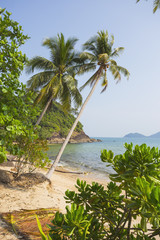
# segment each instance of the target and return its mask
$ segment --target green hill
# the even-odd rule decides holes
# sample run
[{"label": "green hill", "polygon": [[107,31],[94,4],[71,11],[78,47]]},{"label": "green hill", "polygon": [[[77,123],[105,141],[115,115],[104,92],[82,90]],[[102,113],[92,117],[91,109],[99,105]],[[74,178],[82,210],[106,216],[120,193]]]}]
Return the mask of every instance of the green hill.
[{"label": "green hill", "polygon": [[[60,133],[58,134],[62,137],[66,137],[75,120],[75,118],[72,114],[68,114],[63,111],[61,105],[57,103],[53,103],[53,104],[50,110],[44,116],[40,124],[41,128],[39,131],[39,136],[44,139],[48,139],[51,138],[54,133]],[[75,130],[76,132],[80,132],[83,131],[83,126],[79,121]]]}]

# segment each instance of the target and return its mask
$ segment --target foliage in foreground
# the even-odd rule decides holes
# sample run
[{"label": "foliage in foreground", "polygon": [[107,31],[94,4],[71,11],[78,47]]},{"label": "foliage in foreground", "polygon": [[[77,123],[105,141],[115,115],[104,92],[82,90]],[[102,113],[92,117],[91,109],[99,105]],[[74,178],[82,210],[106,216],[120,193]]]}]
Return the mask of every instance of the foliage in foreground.
[{"label": "foliage in foreground", "polygon": [[[38,140],[38,136],[35,132],[32,122],[33,122],[37,115],[37,110],[33,107],[32,94],[30,93],[26,94],[26,88],[24,84],[20,83],[19,78],[22,71],[27,60],[26,55],[21,52],[19,48],[28,38],[28,36],[23,34],[22,27],[15,21],[10,18],[11,14],[4,9],[0,9],[0,46],[1,50],[0,55],[0,163],[7,159],[7,153],[14,155],[18,162],[17,167],[17,173],[20,173],[23,167],[27,162],[35,166],[38,164],[43,166],[45,162],[42,160],[46,158],[45,153],[41,150],[46,149],[45,143]],[[35,152],[38,148],[37,158],[33,162]]]},{"label": "foliage in foreground", "polygon": [[[77,192],[67,190],[65,194],[66,202],[71,204],[71,207],[66,206],[66,215],[59,212],[56,213],[55,217],[49,226],[49,237],[43,235],[43,239],[52,239],[56,240],[67,239],[82,240],[89,239],[98,240],[96,239],[119,240],[155,240],[155,236],[160,236],[160,151],[156,148],[147,147],[145,143],[140,146],[136,145],[133,150],[133,144],[125,144],[125,145],[126,150],[124,154],[114,156],[112,151],[103,150],[101,154],[102,161],[107,162],[114,169],[115,173],[110,175],[111,182],[108,184],[106,189],[101,185],[94,182],[90,185],[83,181],[77,180]],[[43,232],[41,228],[41,235]]]}]

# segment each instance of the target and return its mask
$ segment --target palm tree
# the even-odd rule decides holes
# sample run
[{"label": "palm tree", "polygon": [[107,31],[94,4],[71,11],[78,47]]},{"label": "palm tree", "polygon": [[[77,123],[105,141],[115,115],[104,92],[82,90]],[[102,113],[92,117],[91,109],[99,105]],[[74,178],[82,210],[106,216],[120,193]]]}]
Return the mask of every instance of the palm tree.
[{"label": "palm tree", "polygon": [[[154,0],[153,5],[153,13],[155,13],[156,12],[159,7],[160,9],[160,0]],[[140,0],[137,0],[138,3]]]},{"label": "palm tree", "polygon": [[77,107],[81,106],[82,98],[80,93],[77,88],[77,81],[75,77],[77,70],[77,58],[78,54],[74,50],[74,46],[77,41],[77,38],[69,38],[66,42],[62,33],[54,38],[47,39],[43,42],[43,46],[46,46],[50,51],[50,60],[43,57],[37,56],[31,59],[28,63],[26,67],[27,74],[37,70],[42,72],[37,73],[31,77],[27,84],[29,90],[36,92],[39,92],[35,100],[35,104],[41,103],[45,107],[35,125],[38,125],[43,117],[46,111],[51,104],[53,99],[59,99],[62,105],[65,110],[70,110],[71,104],[72,99]]},{"label": "palm tree", "polygon": [[103,86],[102,92],[106,90],[108,84],[107,77],[107,70],[111,71],[111,72],[113,76],[116,81],[120,81],[121,79],[121,72],[125,76],[129,77],[129,73],[128,70],[120,66],[118,66],[115,60],[113,60],[114,57],[118,57],[120,52],[122,52],[124,48],[120,47],[115,49],[113,49],[114,39],[113,35],[109,40],[108,32],[102,31],[85,43],[83,47],[85,51],[80,55],[81,59],[85,63],[83,66],[82,71],[86,70],[87,71],[91,70],[96,69],[96,71],[91,77],[81,88],[82,89],[86,86],[90,84],[92,87],[90,92],[83,104],[80,111],[78,116],[75,121],[71,129],[60,150],[56,158],[56,159],[52,165],[46,176],[50,179],[53,172],[56,167],[65,148],[75,128],[83,111],[85,107],[96,87],[100,79],[102,79],[102,88]]}]

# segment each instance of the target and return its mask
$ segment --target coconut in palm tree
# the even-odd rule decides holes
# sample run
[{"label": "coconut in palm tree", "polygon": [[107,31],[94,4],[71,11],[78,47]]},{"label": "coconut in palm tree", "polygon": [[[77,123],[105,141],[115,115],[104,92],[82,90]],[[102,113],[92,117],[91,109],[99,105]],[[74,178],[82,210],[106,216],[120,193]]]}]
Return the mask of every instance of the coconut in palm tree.
[{"label": "coconut in palm tree", "polygon": [[80,74],[82,69],[83,73],[85,70],[87,71],[95,69],[95,72],[91,77],[81,88],[82,89],[88,85],[92,87],[90,92],[83,104],[77,117],[60,150],[56,158],[56,159],[49,170],[46,176],[50,179],[53,172],[57,165],[60,160],[62,154],[75,128],[84,109],[86,105],[93,93],[100,79],[102,80],[102,91],[103,93],[106,89],[108,85],[107,75],[107,71],[110,71],[117,82],[121,80],[121,73],[128,78],[129,77],[129,73],[127,69],[120,66],[117,63],[114,59],[119,56],[119,54],[125,49],[121,47],[113,49],[114,39],[114,37],[109,38],[108,33],[107,31],[100,31],[96,36],[92,38],[84,44],[83,48],[84,52],[80,55],[81,62],[84,62],[83,66],[79,72]]}]

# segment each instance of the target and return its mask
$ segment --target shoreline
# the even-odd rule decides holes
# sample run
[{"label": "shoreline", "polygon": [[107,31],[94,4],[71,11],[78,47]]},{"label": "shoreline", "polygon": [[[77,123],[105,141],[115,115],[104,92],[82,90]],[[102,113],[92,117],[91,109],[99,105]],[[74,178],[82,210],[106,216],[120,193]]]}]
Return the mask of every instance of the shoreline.
[{"label": "shoreline", "polygon": [[[93,182],[97,182],[106,186],[110,179],[106,177],[107,180],[99,179],[93,174],[86,174],[84,173],[80,174],[74,171],[70,171],[66,168],[58,167],[57,170],[53,174],[51,178],[51,184],[45,181],[45,182],[38,184],[26,189],[14,186],[15,187],[10,187],[4,184],[0,183],[0,214],[3,213],[15,211],[19,211],[23,209],[34,210],[32,209],[49,208],[55,208],[61,212],[65,212],[65,208],[67,204],[65,202],[64,196],[67,189],[76,191],[75,190],[76,181],[79,177],[80,180],[85,180],[89,185]],[[5,228],[5,224],[0,218],[0,239],[4,239],[17,240],[18,238],[13,232],[13,234]],[[0,169],[9,171],[13,168],[11,167],[0,166]],[[36,172],[45,174],[47,170],[37,169]]]},{"label": "shoreline", "polygon": [[[106,176],[106,180],[99,177],[93,173],[83,173],[79,172],[66,168],[62,167],[58,167],[51,177],[51,185],[47,182],[40,183],[28,188],[22,188],[14,186],[14,187],[6,185],[7,184],[0,183],[0,194],[1,198],[0,205],[0,213],[23,209],[30,209],[55,207],[60,209],[61,211],[65,211],[65,199],[64,201],[65,192],[67,189],[71,190],[75,190],[75,187],[77,179],[84,180],[88,183],[97,182],[101,184],[106,185],[110,180]],[[12,167],[5,167],[0,166],[0,169],[12,172]],[[47,170],[42,169],[38,169],[34,172],[45,174]],[[43,193],[41,192],[43,188]]]},{"label": "shoreline", "polygon": [[62,161],[58,166],[55,172],[62,172],[67,173],[73,175],[77,174],[77,179],[80,176],[82,176],[84,180],[88,181],[92,180],[94,181],[101,182],[101,183],[106,181],[107,179],[107,182],[110,181],[109,176],[110,173],[106,171],[97,170],[90,168],[82,166],[71,166]]}]

